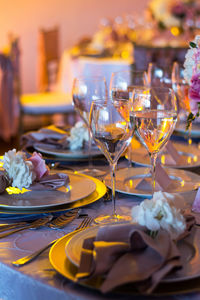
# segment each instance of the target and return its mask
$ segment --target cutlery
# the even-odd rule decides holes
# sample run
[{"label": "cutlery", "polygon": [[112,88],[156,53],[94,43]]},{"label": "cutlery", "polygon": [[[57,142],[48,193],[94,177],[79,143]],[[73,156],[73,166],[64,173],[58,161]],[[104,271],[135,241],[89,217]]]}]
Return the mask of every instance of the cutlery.
[{"label": "cutlery", "polygon": [[62,228],[68,224],[72,221],[79,216],[79,209],[74,209],[69,211],[68,211],[55,218],[50,222],[47,224],[49,228],[54,229],[58,229]]},{"label": "cutlery", "polygon": [[[51,228],[54,229],[61,228],[68,224],[70,222],[79,215],[79,209],[73,209],[71,210],[66,212],[57,217],[53,218],[52,216],[50,219],[50,223],[49,221],[46,225]],[[4,224],[0,224],[0,232],[2,232],[17,228],[26,227],[24,226],[28,226],[33,223],[27,222],[22,221],[22,222],[13,223],[9,224],[8,223]]]},{"label": "cutlery", "polygon": [[[36,258],[47,249],[55,243],[58,239],[56,239],[46,245],[42,248],[38,250],[30,255],[24,257],[12,262],[12,265],[19,267],[24,265],[32,261]],[[87,217],[83,219],[83,220],[79,225],[74,231],[74,232],[83,230],[84,229],[90,226],[93,221],[93,218],[91,217]]]},{"label": "cutlery", "polygon": [[28,224],[22,227],[15,229],[11,231],[5,232],[2,234],[0,234],[0,238],[3,238],[13,234],[21,231],[27,229],[35,229],[43,226],[47,224],[52,219],[52,215],[50,215],[45,217],[44,217],[36,220],[31,223],[30,222],[28,226]]}]

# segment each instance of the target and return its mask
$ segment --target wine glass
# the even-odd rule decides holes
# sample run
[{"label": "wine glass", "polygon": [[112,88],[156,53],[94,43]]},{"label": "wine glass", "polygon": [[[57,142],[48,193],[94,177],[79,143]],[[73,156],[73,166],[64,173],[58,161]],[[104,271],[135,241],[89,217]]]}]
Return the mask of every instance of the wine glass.
[{"label": "wine glass", "polygon": [[[124,70],[117,72],[113,72],[112,75],[110,83],[110,94],[113,99],[118,99],[120,98],[132,100],[132,93],[134,88],[140,86],[144,86],[148,85],[148,82],[147,75],[146,71],[140,70]],[[130,144],[131,145],[127,148],[127,152],[128,166],[132,167],[132,161],[131,157],[132,151],[132,145]]]},{"label": "wine glass", "polygon": [[147,73],[148,85],[152,87],[155,86],[163,87],[167,87],[171,88],[172,86],[171,75],[172,71],[171,68],[157,66],[155,63],[150,62],[148,65]]},{"label": "wine glass", "polygon": [[89,137],[88,145],[89,163],[89,168],[82,171],[85,173],[88,173],[89,175],[94,176],[102,175],[102,171],[93,168],[92,166],[91,151],[92,143],[92,139],[91,134],[89,128],[89,115],[92,102],[93,101],[99,98],[105,98],[107,94],[107,88],[105,78],[101,76],[95,76],[91,78],[87,77],[88,78],[84,77],[75,78],[73,84],[72,92],[73,102],[75,109],[85,123],[88,129]]},{"label": "wine glass", "polygon": [[109,163],[111,171],[112,193],[113,210],[112,214],[104,216],[100,216],[95,219],[96,223],[104,224],[109,223],[121,221],[126,221],[131,220],[129,216],[118,215],[116,211],[115,196],[115,192],[116,182],[115,173],[116,167],[118,160],[127,147],[131,141],[133,135],[134,125],[132,121],[133,119],[130,113],[130,108],[131,108],[129,100],[123,99],[117,101],[113,101],[113,99],[107,99],[105,100],[98,100],[93,102],[91,107],[90,116],[90,127],[94,141],[103,153],[107,159]]},{"label": "wine glass", "polygon": [[175,127],[176,122],[177,118],[177,109],[176,98],[175,94],[173,90],[169,88],[162,88],[156,87],[148,88],[144,88],[136,89],[135,88],[132,101],[133,109],[133,114],[135,122],[135,127],[136,133],[146,148],[151,158],[152,170],[152,195],[155,191],[155,174],[156,162],[158,154],[161,151],[168,141]]},{"label": "wine glass", "polygon": [[[187,118],[187,113],[188,115],[190,111],[189,92],[189,86],[184,77],[184,68],[179,66],[180,65],[176,62],[173,63],[172,72],[172,87],[177,96],[178,112],[178,118],[180,122],[182,122],[180,121],[186,122]],[[191,123],[188,129],[187,139],[188,145],[192,145],[191,133],[192,127],[192,123]]]}]

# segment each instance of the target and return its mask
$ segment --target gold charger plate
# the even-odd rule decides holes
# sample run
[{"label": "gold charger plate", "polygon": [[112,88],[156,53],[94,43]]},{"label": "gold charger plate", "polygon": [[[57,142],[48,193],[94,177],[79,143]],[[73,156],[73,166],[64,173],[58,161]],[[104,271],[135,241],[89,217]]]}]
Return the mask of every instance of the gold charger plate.
[{"label": "gold charger plate", "polygon": [[[50,250],[49,255],[49,259],[51,264],[56,271],[65,277],[73,282],[95,290],[99,291],[102,280],[100,277],[89,280],[82,282],[77,283],[76,279],[77,267],[71,263],[69,259],[66,257],[65,250],[66,243],[79,231],[75,231],[65,236],[60,239],[54,244]],[[200,277],[186,281],[174,282],[166,282],[160,283],[156,290],[154,291],[152,295],[161,296],[167,295],[182,294],[193,292],[197,292],[200,291]],[[138,293],[131,284],[130,284],[117,289],[113,292],[116,294],[125,295],[138,295]]]},{"label": "gold charger plate", "polygon": [[47,208],[45,207],[37,209],[31,208],[12,209],[8,208],[5,206],[0,208],[0,213],[13,214],[28,214],[57,212],[74,208],[79,207],[85,206],[94,202],[98,200],[104,196],[107,190],[105,184],[100,181],[100,180],[93,177],[78,173],[80,174],[78,175],[91,179],[96,184],[96,188],[95,191],[88,196],[84,198],[71,203],[62,204],[53,206]]}]

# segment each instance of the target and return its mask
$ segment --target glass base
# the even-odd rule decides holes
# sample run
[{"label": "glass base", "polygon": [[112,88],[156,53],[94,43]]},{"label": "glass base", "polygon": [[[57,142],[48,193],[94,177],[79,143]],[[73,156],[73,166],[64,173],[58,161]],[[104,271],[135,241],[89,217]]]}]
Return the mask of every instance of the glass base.
[{"label": "glass base", "polygon": [[103,215],[105,216],[100,216],[94,219],[94,221],[96,224],[103,225],[114,223],[118,223],[129,222],[131,221],[131,217],[130,216],[120,215],[105,215],[107,216]]},{"label": "glass base", "polygon": [[84,169],[78,170],[78,173],[81,173],[89,176],[96,177],[105,175],[106,172],[102,170],[98,169],[91,168],[91,169],[89,168]]}]

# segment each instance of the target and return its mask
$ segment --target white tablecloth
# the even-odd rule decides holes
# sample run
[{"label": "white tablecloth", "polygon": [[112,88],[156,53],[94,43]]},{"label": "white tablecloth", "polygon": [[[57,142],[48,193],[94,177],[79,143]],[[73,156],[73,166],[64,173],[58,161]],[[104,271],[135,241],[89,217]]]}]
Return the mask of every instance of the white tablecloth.
[{"label": "white tablecloth", "polygon": [[104,58],[100,58],[82,57],[72,58],[69,51],[67,49],[62,55],[59,67],[58,83],[57,88],[59,91],[71,93],[74,78],[82,76],[86,77],[101,76],[105,76],[108,87],[111,79],[112,72],[117,72],[123,70],[128,70],[132,63],[132,59],[124,59]]},{"label": "white tablecloth", "polygon": [[[99,292],[79,286],[60,275],[54,270],[49,261],[48,256],[48,249],[34,261],[20,268],[16,268],[12,266],[11,262],[24,256],[29,254],[45,245],[56,238],[61,237],[75,229],[82,220],[76,218],[72,223],[68,225],[63,229],[54,230],[47,228],[43,228],[35,230],[25,230],[0,240],[0,299],[3,300],[51,300],[64,300],[103,299],[124,300],[133,299],[133,297],[116,295],[112,296],[102,296]],[[142,198],[136,196],[121,194],[117,194],[117,212],[120,214],[130,214],[132,206],[140,203]],[[104,202],[102,199],[84,208],[82,212],[94,217],[102,214],[106,214],[112,210],[112,202]],[[192,293],[184,295],[177,295],[162,297],[140,297],[141,300],[155,300],[159,299],[166,300],[200,300],[200,292],[198,293]],[[196,190],[188,193],[184,194],[185,199],[190,203],[192,203],[196,194]],[[196,230],[200,230],[198,226]],[[183,283],[183,288],[185,287]]]}]

